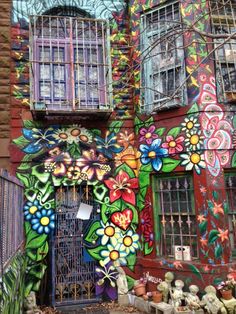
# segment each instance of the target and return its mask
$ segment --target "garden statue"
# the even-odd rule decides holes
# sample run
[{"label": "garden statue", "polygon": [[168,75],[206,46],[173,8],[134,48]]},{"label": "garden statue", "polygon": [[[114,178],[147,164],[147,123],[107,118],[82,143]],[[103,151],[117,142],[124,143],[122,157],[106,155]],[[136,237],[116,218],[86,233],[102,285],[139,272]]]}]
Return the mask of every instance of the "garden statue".
[{"label": "garden statue", "polygon": [[37,307],[36,303],[36,299],[35,292],[31,291],[29,295],[25,298],[24,303],[24,309],[26,314],[42,314],[42,311]]},{"label": "garden statue", "polygon": [[126,276],[125,272],[121,266],[119,265],[121,264],[116,263],[115,266],[118,273],[116,282],[117,286],[118,295],[124,295],[128,293],[128,285]]},{"label": "garden statue", "polygon": [[169,288],[171,288],[171,284],[174,279],[174,274],[171,272],[166,272],[165,275],[165,280],[164,281],[168,284]]},{"label": "garden statue", "polygon": [[184,282],[181,280],[176,280],[175,283],[175,289],[174,287],[171,293],[171,295],[172,305],[177,308],[178,307],[184,305],[183,302],[184,300],[185,302],[185,298],[183,290],[182,290],[184,286]]},{"label": "garden statue", "polygon": [[204,290],[206,293],[203,297],[201,302],[200,303],[204,308],[209,314],[217,314],[221,313],[222,314],[226,314],[227,312],[222,302],[218,299],[216,295],[216,291],[215,287],[210,285],[211,286],[207,286]]},{"label": "garden statue", "polygon": [[163,281],[157,285],[157,290],[161,292],[163,297],[163,301],[166,303],[168,303],[169,290],[169,286],[167,282],[165,281]]},{"label": "garden statue", "polygon": [[187,293],[186,300],[187,304],[191,310],[198,310],[200,307],[200,300],[197,294],[199,290],[198,286],[194,285],[190,285],[189,288],[190,293]]}]

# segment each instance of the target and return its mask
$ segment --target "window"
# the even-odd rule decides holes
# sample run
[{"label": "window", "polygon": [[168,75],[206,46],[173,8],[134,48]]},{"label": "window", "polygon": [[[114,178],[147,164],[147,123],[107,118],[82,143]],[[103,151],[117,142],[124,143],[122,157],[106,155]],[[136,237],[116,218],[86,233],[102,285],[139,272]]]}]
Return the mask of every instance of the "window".
[{"label": "window", "polygon": [[227,196],[228,206],[228,210],[229,230],[229,236],[231,248],[233,256],[236,256],[236,173],[229,173],[225,174],[225,187]]},{"label": "window", "polygon": [[142,15],[141,20],[141,56],[142,60],[141,64],[142,86],[142,98],[143,110],[147,112],[179,106],[181,102],[185,102],[185,86],[184,82],[185,78],[184,55],[182,29],[180,22],[179,2],[175,2]]},{"label": "window", "polygon": [[185,253],[186,252],[190,253],[190,258],[198,258],[198,250],[196,230],[196,223],[193,196],[193,189],[192,178],[189,176],[178,176],[174,177],[159,177],[155,177],[153,181],[154,185],[154,195],[157,223],[156,228],[158,236],[159,252],[160,255],[177,259],[186,260],[190,260]]},{"label": "window", "polygon": [[211,4],[211,19],[213,28],[213,32],[218,35],[221,34],[225,38],[220,38],[214,39],[215,48],[219,46],[215,52],[216,76],[217,88],[218,100],[221,102],[236,102],[236,39],[234,38],[227,39],[228,36],[232,36],[236,31],[236,2],[232,0],[214,0],[210,2]]},{"label": "window", "polygon": [[30,29],[31,77],[31,103],[53,110],[102,109],[109,108],[111,92],[109,86],[111,72],[111,68],[109,58],[109,36],[108,32],[107,21],[77,17],[53,16],[44,15],[46,16],[35,16],[31,17]]}]

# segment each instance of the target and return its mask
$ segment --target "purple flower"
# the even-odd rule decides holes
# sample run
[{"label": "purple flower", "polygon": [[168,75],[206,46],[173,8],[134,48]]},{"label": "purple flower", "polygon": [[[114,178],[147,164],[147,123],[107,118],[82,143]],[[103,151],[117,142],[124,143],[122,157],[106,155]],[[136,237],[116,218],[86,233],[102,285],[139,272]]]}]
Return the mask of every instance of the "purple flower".
[{"label": "purple flower", "polygon": [[141,128],[139,132],[141,136],[139,140],[140,142],[145,141],[146,141],[146,143],[150,145],[154,139],[158,138],[158,135],[154,133],[154,132],[156,128],[154,125],[152,125],[147,129],[145,128]]},{"label": "purple flower", "polygon": [[98,267],[96,268],[96,272],[98,279],[97,283],[96,284],[96,296],[102,296],[103,299],[113,300],[117,299],[116,279],[118,274],[115,268],[112,264],[111,262],[109,263],[103,267]]}]

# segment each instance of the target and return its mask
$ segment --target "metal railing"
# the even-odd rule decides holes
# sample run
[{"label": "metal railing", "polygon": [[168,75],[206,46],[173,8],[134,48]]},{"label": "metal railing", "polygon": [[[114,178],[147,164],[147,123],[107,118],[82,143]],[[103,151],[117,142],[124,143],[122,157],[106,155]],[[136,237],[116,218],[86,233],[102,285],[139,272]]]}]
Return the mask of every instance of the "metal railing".
[{"label": "metal railing", "polygon": [[6,170],[0,169],[0,258],[1,274],[7,264],[15,254],[24,242],[23,211],[23,185],[19,181],[19,180],[9,174]]}]

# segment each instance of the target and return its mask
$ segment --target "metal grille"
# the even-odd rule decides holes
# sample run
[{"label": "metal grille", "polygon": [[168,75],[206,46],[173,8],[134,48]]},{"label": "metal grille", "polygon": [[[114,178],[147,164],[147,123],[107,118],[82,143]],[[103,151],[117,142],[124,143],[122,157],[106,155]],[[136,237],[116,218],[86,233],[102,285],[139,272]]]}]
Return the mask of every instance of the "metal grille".
[{"label": "metal grille", "polygon": [[63,110],[68,111],[85,109],[110,109],[111,101],[111,73],[109,38],[109,28],[106,20],[102,20],[76,17],[52,16],[46,16],[34,16],[30,18],[30,52],[31,74],[31,103],[35,107],[31,109]]},{"label": "metal grille", "polygon": [[236,256],[236,173],[231,173],[233,174],[226,174],[225,177],[225,185],[227,197],[228,205],[228,210],[229,230],[229,236],[231,248],[233,255]]},{"label": "metal grille", "polygon": [[213,32],[218,35],[221,34],[225,37],[214,39],[215,49],[216,47],[215,55],[217,88],[218,100],[222,102],[236,102],[236,39],[231,36],[236,33],[236,2],[233,0],[222,0],[218,1],[214,1],[210,1],[211,8],[211,19],[213,27]]},{"label": "metal grille", "polygon": [[[183,249],[183,246],[190,246],[191,258],[197,258],[198,254],[196,228],[196,220],[193,202],[193,190],[191,177],[183,176],[184,177],[161,178],[156,180],[156,190],[155,188],[158,210],[159,224],[160,224],[162,231],[160,239],[161,255],[165,256],[174,257],[174,250],[175,246],[179,246]],[[184,259],[183,255],[181,259]]]},{"label": "metal grille", "polygon": [[67,187],[61,188],[57,191],[56,196],[57,211],[56,212],[56,229],[55,234],[53,256],[54,254],[54,271],[53,278],[55,279],[54,284],[54,304],[63,304],[85,302],[95,298],[95,263],[89,256],[85,249],[83,238],[83,235],[89,226],[89,221],[75,218],[81,202],[93,205],[93,211],[90,220],[93,218],[97,211],[98,205],[93,204],[92,191],[91,186],[80,186],[78,187]]},{"label": "metal grille", "polygon": [[1,266],[4,267],[7,263],[14,255],[23,243],[24,239],[24,233],[23,222],[24,220],[22,208],[23,208],[23,187],[20,183],[15,177],[11,176],[5,170],[0,170],[0,258]]},{"label": "metal grille", "polygon": [[145,14],[141,18],[141,45],[142,67],[143,109],[145,111],[160,110],[169,107],[179,106],[181,102],[185,101],[185,86],[184,82],[185,78],[184,53],[183,44],[182,27],[180,21],[179,2],[175,2],[151,11]]}]

